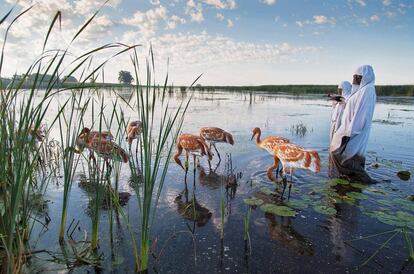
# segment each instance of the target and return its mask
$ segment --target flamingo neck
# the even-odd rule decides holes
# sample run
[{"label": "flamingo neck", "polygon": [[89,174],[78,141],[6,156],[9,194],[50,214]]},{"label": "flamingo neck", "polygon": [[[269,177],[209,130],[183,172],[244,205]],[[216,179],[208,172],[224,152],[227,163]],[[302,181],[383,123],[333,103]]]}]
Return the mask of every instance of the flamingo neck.
[{"label": "flamingo neck", "polygon": [[259,145],[261,144],[260,136],[261,138],[261,132],[259,131],[256,135],[256,144]]}]

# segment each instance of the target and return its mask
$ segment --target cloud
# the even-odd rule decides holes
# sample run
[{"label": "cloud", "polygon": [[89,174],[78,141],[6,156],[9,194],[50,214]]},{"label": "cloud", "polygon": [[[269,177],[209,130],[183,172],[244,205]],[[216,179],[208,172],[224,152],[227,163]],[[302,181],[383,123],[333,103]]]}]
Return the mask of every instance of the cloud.
[{"label": "cloud", "polygon": [[335,24],[335,19],[331,17],[332,18],[329,18],[323,15],[317,15],[313,16],[313,23],[316,24]]},{"label": "cloud", "polygon": [[359,5],[365,7],[366,5],[365,0],[355,0]]},{"label": "cloud", "polygon": [[236,7],[236,3],[235,0],[229,0],[225,1],[221,0],[203,0],[203,2],[207,5],[213,6],[214,8],[219,9],[233,9]]},{"label": "cloud", "polygon": [[221,21],[223,21],[225,18],[223,14],[219,13],[217,13],[216,16],[216,18],[220,20]]},{"label": "cloud", "polygon": [[377,15],[372,15],[370,18],[370,20],[376,22],[380,21],[380,17]]},{"label": "cloud", "polygon": [[383,0],[382,2],[384,6],[389,6],[391,4],[391,0]]},{"label": "cloud", "polygon": [[[104,3],[105,5],[105,1],[99,0],[78,0],[74,1],[74,8],[76,13],[81,14],[88,14],[94,12],[100,8]],[[115,8],[120,4],[121,0],[111,0],[106,3],[106,7],[107,6]],[[51,1],[49,2],[53,2],[55,1]]]},{"label": "cloud", "polygon": [[181,18],[175,15],[171,16],[167,21],[167,29],[175,29],[178,24],[185,24],[186,22],[187,21],[183,18]]},{"label": "cloud", "polygon": [[276,0],[260,0],[261,3],[268,5],[272,5],[276,3]]},{"label": "cloud", "polygon": [[190,20],[196,22],[200,23],[200,22],[204,21],[203,10],[201,3],[195,3],[194,0],[188,0],[186,4],[185,14],[189,15],[190,16]]},{"label": "cloud", "polygon": [[234,24],[232,20],[231,19],[227,19],[227,27],[231,28],[232,26],[233,28]]},{"label": "cloud", "polygon": [[160,5],[160,1],[158,0],[150,0],[150,3],[153,5]]},{"label": "cloud", "polygon": [[[239,41],[222,35],[211,35],[204,31],[200,33],[180,33],[176,34],[170,33],[155,37],[151,41],[153,48],[156,49],[156,57],[159,62],[164,62],[169,58],[172,68],[178,68],[198,66],[205,67],[212,67],[232,63],[244,64],[261,62],[264,63],[273,63],[294,62],[301,58],[319,51],[320,49],[312,46],[300,47],[296,47],[288,43],[275,44],[267,43],[259,43]],[[144,49],[148,42],[142,39],[138,32],[126,32],[123,37],[122,42],[129,44],[144,44]]]},{"label": "cloud", "polygon": [[329,18],[323,15],[316,15],[312,17],[312,20],[297,21],[295,22],[298,26],[302,28],[303,27],[306,25],[320,25],[329,24],[334,25],[336,22],[335,18],[331,17]]},{"label": "cloud", "polygon": [[161,6],[156,8],[148,10],[144,12],[138,11],[134,13],[133,17],[123,19],[122,23],[132,26],[138,27],[141,34],[147,37],[154,35],[158,28],[158,24],[160,20],[165,21],[169,19],[167,15],[168,11],[166,7]]}]

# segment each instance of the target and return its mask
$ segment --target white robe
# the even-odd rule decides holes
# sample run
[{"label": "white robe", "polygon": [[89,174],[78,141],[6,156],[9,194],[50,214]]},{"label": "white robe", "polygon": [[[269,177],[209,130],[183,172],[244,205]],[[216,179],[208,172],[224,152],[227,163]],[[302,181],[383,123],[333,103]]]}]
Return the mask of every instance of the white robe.
[{"label": "white robe", "polygon": [[[341,119],[343,111],[345,107],[345,102],[338,102],[334,101],[332,104],[333,109],[331,117],[331,123],[330,132],[329,137],[330,135],[330,140],[332,141],[333,136],[339,127],[341,123]],[[342,81],[338,86],[342,91],[342,95],[345,99],[345,100],[349,97],[351,93],[352,85],[347,81]]]},{"label": "white robe", "polygon": [[342,163],[356,155],[364,157],[371,128],[373,115],[376,101],[376,94],[374,85],[375,77],[373,74],[372,68],[369,69],[372,71],[364,71],[365,75],[362,73],[363,80],[359,89],[356,89],[346,101],[345,108],[343,112],[340,125],[333,137],[330,150],[334,151],[340,147],[342,139],[345,136],[351,137],[349,141],[344,152],[343,151],[341,161]]}]

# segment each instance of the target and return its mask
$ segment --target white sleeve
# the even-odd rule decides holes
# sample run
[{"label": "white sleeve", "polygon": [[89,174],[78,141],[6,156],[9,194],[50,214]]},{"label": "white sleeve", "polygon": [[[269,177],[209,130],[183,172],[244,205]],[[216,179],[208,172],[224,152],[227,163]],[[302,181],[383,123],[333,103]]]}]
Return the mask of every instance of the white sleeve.
[{"label": "white sleeve", "polygon": [[369,90],[366,90],[361,99],[358,103],[355,110],[350,124],[347,130],[347,136],[352,137],[361,133],[366,127],[371,125],[372,121],[372,116],[375,105],[376,97],[374,88],[369,87]]}]

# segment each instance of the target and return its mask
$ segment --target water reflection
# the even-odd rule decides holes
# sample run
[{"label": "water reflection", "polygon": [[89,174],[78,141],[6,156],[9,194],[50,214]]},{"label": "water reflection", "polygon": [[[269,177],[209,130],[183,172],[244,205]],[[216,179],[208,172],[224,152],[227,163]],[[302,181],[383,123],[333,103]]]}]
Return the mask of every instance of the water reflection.
[{"label": "water reflection", "polygon": [[186,184],[184,189],[175,199],[175,203],[177,206],[177,211],[183,218],[187,220],[192,221],[199,227],[206,225],[210,219],[212,215],[211,211],[207,208],[200,204],[196,198],[195,192],[193,190],[191,199],[189,199],[189,194],[188,189]]},{"label": "water reflection", "polygon": [[276,241],[289,250],[297,255],[310,256],[314,255],[314,250],[311,242],[309,241],[303,236],[296,231],[291,224],[291,220],[290,217],[282,217],[278,218],[272,214],[265,214],[265,215],[269,222],[269,233],[270,239]]}]

